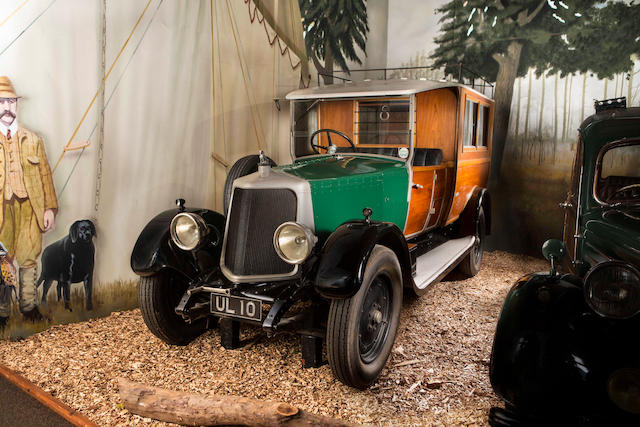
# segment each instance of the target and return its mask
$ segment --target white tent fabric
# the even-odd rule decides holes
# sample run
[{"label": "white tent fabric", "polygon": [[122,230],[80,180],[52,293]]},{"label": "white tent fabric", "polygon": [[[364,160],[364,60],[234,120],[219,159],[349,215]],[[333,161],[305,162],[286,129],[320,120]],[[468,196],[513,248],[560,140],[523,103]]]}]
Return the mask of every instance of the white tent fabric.
[{"label": "white tent fabric", "polygon": [[[243,0],[153,0],[106,82],[104,94],[90,110],[72,143],[91,140],[87,150],[67,152],[53,175],[60,202],[55,229],[44,235],[44,246],[66,235],[71,222],[84,218],[92,219],[97,225],[95,286],[135,278],[129,267],[129,256],[139,232],[155,214],[171,207],[178,196],[187,200],[187,205],[222,209],[222,193],[227,167],[240,157],[262,149],[279,163],[289,161],[288,109],[283,100],[280,112],[273,101],[299,86],[301,66],[293,70],[288,55],[282,55],[277,44],[268,44],[275,34],[271,27],[249,20],[254,5]],[[95,93],[146,5],[148,0],[31,0],[0,27],[0,53],[28,26],[27,30],[0,55],[0,75],[9,76],[21,96],[18,108],[20,124],[42,135],[52,169]],[[2,0],[0,22],[24,1]],[[105,105],[103,138],[98,125],[103,101]],[[292,51],[294,66],[299,61]],[[102,44],[105,48],[102,66]]]}]

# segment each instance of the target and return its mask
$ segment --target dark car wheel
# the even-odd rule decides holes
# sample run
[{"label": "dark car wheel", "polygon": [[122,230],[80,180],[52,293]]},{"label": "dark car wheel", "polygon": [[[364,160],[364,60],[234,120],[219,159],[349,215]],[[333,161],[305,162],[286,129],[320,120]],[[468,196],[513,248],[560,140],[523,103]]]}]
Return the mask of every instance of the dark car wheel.
[{"label": "dark car wheel", "polygon": [[[259,155],[248,155],[237,160],[230,169],[227,175],[224,188],[223,199],[224,214],[226,217],[227,214],[232,194],[233,182],[238,178],[257,172],[259,163]],[[271,166],[276,166],[276,163],[268,157],[266,157]]]},{"label": "dark car wheel", "polygon": [[475,226],[475,234],[476,240],[470,252],[459,265],[459,270],[468,277],[473,277],[480,271],[483,255],[483,251],[486,229],[485,216],[483,207],[480,208]]},{"label": "dark car wheel", "polygon": [[187,288],[187,282],[180,274],[168,271],[162,271],[151,276],[141,278],[139,285],[139,303],[144,321],[152,333],[166,343],[174,345],[186,345],[198,336],[203,333],[206,328],[206,319],[200,319],[190,324],[184,321],[182,317],[175,313],[175,309]]},{"label": "dark car wheel", "polygon": [[402,279],[400,265],[394,252],[384,246],[376,245],[370,256],[365,270],[363,283],[360,289],[353,297],[341,300],[332,300],[330,307],[327,328],[327,346],[328,360],[334,375],[344,384],[361,389],[369,387],[378,377],[386,362],[391,351],[397,330],[402,302]]}]

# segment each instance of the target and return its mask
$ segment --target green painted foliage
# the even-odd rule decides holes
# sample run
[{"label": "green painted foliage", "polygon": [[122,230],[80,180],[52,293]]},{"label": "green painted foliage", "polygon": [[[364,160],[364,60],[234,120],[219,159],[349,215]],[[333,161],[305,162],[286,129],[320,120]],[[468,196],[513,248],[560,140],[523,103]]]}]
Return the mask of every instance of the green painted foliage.
[{"label": "green painted foliage", "polygon": [[[356,52],[355,47],[365,50],[368,29],[366,7],[365,0],[299,0],[307,52],[321,72],[331,73],[334,60],[343,71],[348,71],[347,60],[362,63]],[[319,64],[319,60],[324,61],[324,68]]]},{"label": "green painted foliage", "polygon": [[519,60],[518,76],[525,75],[529,68],[535,68],[538,74],[548,70],[552,74],[559,72],[563,74],[591,71],[603,79],[632,68],[631,55],[640,53],[640,5],[633,2],[614,1],[606,2],[589,0],[565,1],[552,0],[504,1],[452,0],[437,10],[441,15],[441,33],[436,39],[438,46],[432,57],[436,66],[445,66],[448,72],[457,75],[458,64],[463,63],[465,67],[478,72],[491,81],[496,81],[499,68],[494,56],[505,54],[510,43],[515,42],[522,44],[522,52]]}]

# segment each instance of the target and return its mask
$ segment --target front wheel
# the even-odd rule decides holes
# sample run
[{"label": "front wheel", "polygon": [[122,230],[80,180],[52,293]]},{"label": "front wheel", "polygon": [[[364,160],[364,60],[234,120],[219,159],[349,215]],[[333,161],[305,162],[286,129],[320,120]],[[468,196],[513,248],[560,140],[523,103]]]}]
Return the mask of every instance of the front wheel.
[{"label": "front wheel", "polygon": [[400,265],[394,252],[384,246],[375,245],[366,266],[363,283],[358,292],[352,297],[341,300],[332,300],[330,308],[327,327],[327,346],[328,360],[334,375],[344,384],[361,389],[367,388],[377,379],[389,356],[396,336],[402,302],[402,279]]},{"label": "front wheel", "polygon": [[139,303],[143,319],[150,331],[164,342],[174,345],[186,345],[198,336],[203,333],[206,328],[206,319],[200,319],[191,323],[185,322],[182,317],[175,313],[175,309],[187,288],[187,281],[177,273],[168,271],[162,271],[151,276],[141,278],[139,285]]}]

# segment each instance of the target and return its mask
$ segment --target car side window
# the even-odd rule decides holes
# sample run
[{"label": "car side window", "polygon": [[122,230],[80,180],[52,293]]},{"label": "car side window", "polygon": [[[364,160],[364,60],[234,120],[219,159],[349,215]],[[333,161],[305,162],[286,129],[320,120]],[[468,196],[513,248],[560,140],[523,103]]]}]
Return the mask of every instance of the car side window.
[{"label": "car side window", "polygon": [[465,103],[465,108],[463,136],[463,145],[466,147],[486,147],[487,144],[489,113],[489,108],[470,99],[467,99]]}]

